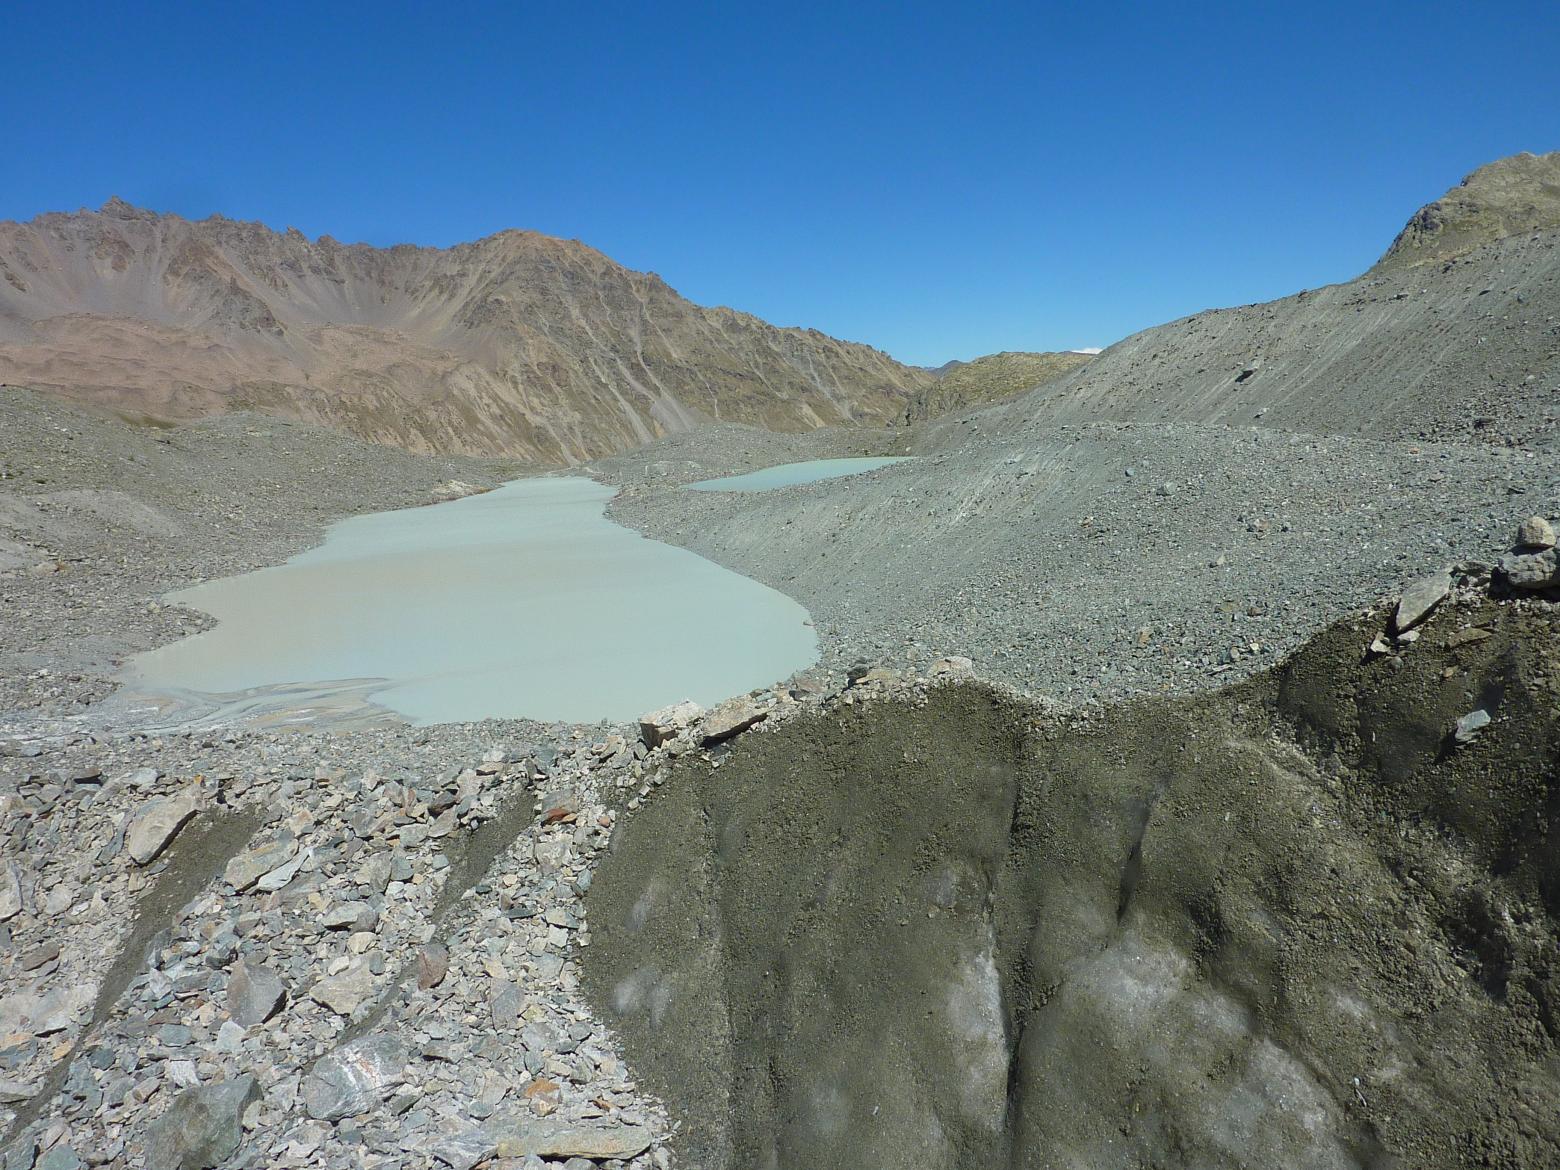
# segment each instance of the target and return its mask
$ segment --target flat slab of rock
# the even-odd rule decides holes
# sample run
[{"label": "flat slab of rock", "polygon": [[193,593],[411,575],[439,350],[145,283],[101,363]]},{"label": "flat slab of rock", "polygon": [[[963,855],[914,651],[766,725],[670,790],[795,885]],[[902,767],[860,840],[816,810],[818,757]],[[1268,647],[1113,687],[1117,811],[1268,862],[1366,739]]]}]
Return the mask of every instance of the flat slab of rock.
[{"label": "flat slab of rock", "polygon": [[702,743],[709,744],[721,742],[749,729],[768,717],[768,711],[760,707],[749,698],[741,697],[724,702],[714,709],[705,720],[701,728]]},{"label": "flat slab of rock", "polygon": [[338,974],[321,979],[309,991],[309,998],[341,1015],[350,1017],[373,993],[373,976],[366,962],[358,962]]},{"label": "flat slab of rock", "polygon": [[552,1161],[578,1157],[593,1160],[628,1159],[643,1153],[651,1144],[651,1131],[643,1126],[607,1123],[570,1123],[524,1118],[491,1123],[445,1139],[432,1148],[433,1155],[454,1170],[470,1170],[493,1157],[516,1158],[539,1157]]},{"label": "flat slab of rock", "polygon": [[18,869],[14,863],[8,863],[0,867],[0,923],[6,922],[17,915],[23,907],[22,894]]},{"label": "flat slab of rock", "polygon": [[1422,622],[1451,590],[1451,572],[1445,569],[1415,581],[1406,588],[1397,606],[1394,617],[1394,630],[1399,633],[1407,631]]},{"label": "flat slab of rock", "polygon": [[703,712],[701,707],[689,699],[642,716],[639,721],[642,740],[648,747],[655,748],[673,739],[690,725]]},{"label": "flat slab of rock", "polygon": [[42,993],[28,989],[0,996],[0,1035],[22,1032],[35,1036],[47,1036],[69,1029],[89,1007],[94,995],[94,987],[78,983],[54,987]]},{"label": "flat slab of rock", "polygon": [[646,1127],[621,1124],[581,1124],[549,1126],[545,1120],[521,1120],[497,1128],[496,1151],[499,1157],[522,1158],[535,1156],[553,1160],[580,1157],[595,1160],[632,1158],[649,1149],[652,1134]]},{"label": "flat slab of rock", "polygon": [[280,869],[294,859],[299,851],[295,842],[281,841],[236,855],[228,863],[224,872],[224,879],[240,893],[252,887],[264,876]]},{"label": "flat slab of rock", "polygon": [[145,866],[158,857],[167,847],[183,826],[193,818],[198,810],[197,793],[189,792],[178,796],[149,802],[135,817],[126,831],[125,840],[126,851],[136,865]]},{"label": "flat slab of rock", "polygon": [[379,1106],[405,1081],[405,1067],[410,1057],[403,1041],[393,1034],[382,1034],[358,1040],[320,1059],[301,1085],[302,1100],[309,1116],[315,1120],[334,1121],[366,1112]]},{"label": "flat slab of rock", "polygon": [[252,1076],[242,1076],[234,1079],[186,1090],[177,1097],[166,1113],[148,1128],[146,1170],[213,1170],[236,1152],[242,1139],[242,1117],[246,1109],[261,1097],[260,1087]]}]

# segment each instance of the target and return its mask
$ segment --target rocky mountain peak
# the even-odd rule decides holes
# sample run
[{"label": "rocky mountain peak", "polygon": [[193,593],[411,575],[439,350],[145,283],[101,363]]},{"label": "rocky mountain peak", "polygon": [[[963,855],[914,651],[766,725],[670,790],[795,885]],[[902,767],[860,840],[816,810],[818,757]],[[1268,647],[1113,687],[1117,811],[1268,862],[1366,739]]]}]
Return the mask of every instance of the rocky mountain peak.
[{"label": "rocky mountain peak", "polygon": [[1421,208],[1409,221],[1378,264],[1378,268],[1399,267],[1443,261],[1495,240],[1530,232],[1560,228],[1560,151],[1537,155],[1526,152],[1500,159],[1475,170],[1439,199]]}]

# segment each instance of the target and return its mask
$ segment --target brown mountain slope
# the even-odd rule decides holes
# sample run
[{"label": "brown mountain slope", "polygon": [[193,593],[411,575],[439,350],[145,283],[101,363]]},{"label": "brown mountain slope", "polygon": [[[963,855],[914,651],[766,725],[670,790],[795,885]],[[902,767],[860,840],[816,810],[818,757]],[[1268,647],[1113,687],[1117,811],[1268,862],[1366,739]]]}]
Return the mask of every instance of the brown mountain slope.
[{"label": "brown mountain slope", "polygon": [[1409,221],[1376,268],[1435,263],[1460,255],[1481,244],[1528,232],[1560,228],[1560,151],[1539,155],[1526,152],[1493,162],[1474,171],[1441,198],[1420,209]]},{"label": "brown mountain slope", "polygon": [[[1448,204],[1444,199],[1416,215],[1413,222],[1444,221],[1460,253],[1432,263],[1383,262],[1357,279],[1260,304],[1206,311],[1127,337],[1079,369],[1017,401],[1007,425],[1114,421],[1151,426],[1187,422],[1368,435],[1388,439],[1442,438],[1551,445],[1560,441],[1560,218],[1547,227],[1543,209],[1551,203],[1550,155],[1503,160],[1475,173],[1464,192],[1500,189],[1500,206],[1535,210],[1459,219],[1431,210]],[[1401,235],[1387,259],[1405,254]]]},{"label": "brown mountain slope", "polygon": [[707,419],[725,419],[791,432],[850,422],[877,424],[901,418],[912,391],[933,381],[930,374],[901,365],[879,351],[807,330],[777,328],[745,313],[694,306],[653,274],[632,272],[580,243],[514,230],[448,249],[348,245],[215,217],[195,223],[110,202],[99,212],[45,215],[27,223],[0,223],[0,383],[26,385],[127,416],[178,420],[245,408],[337,427],[364,438],[420,451],[500,454],[565,463],[620,450]]},{"label": "brown mountain slope", "polygon": [[906,421],[913,422],[934,418],[954,411],[995,402],[1041,385],[1072,371],[1090,360],[1091,355],[1069,352],[1010,352],[1006,351],[944,366],[937,381],[916,393],[907,409]]}]

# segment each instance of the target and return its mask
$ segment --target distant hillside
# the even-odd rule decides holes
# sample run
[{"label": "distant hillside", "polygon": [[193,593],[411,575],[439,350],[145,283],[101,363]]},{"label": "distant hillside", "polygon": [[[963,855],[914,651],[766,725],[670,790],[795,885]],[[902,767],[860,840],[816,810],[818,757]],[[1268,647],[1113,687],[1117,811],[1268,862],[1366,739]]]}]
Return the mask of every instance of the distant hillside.
[{"label": "distant hillside", "polygon": [[1463,254],[1480,245],[1523,233],[1560,228],[1560,151],[1541,155],[1523,153],[1493,162],[1476,170],[1440,199],[1425,206],[1414,215],[1379,262],[1378,269],[1439,262]]},{"label": "distant hillside", "polygon": [[1545,446],[1560,443],[1560,232],[1555,183],[1560,154],[1516,156],[1481,168],[1446,196],[1417,212],[1380,264],[1358,278],[1262,304],[1204,311],[1123,339],[1069,377],[1022,400],[1018,407],[1040,425],[1112,420],[1148,426],[1184,422],[1369,435],[1375,438],[1447,438]]},{"label": "distant hillside", "polygon": [[849,423],[880,424],[902,418],[914,393],[935,379],[867,346],[843,342],[813,330],[777,328],[743,312],[692,305],[654,274],[634,273],[581,243],[514,230],[448,249],[351,245],[214,217],[197,222],[142,211],[116,200],[97,212],[43,215],[27,223],[0,223],[0,383],[24,385],[133,418],[180,420],[245,409],[337,427],[363,438],[419,451],[511,455],[560,464],[611,453],[712,418],[792,431]]},{"label": "distant hillside", "polygon": [[951,362],[940,368],[938,381],[921,389],[913,398],[905,417],[912,422],[933,418],[965,408],[997,401],[1036,387],[1068,373],[1089,361],[1092,355],[1069,352],[1003,352],[978,358],[968,362]]}]

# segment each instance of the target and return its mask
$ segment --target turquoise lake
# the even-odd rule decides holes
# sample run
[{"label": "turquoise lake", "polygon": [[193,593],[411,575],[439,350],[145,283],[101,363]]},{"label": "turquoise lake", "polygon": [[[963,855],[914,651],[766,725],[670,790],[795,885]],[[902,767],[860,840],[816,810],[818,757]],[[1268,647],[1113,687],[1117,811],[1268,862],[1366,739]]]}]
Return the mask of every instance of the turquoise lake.
[{"label": "turquoise lake", "polygon": [[170,593],[167,600],[217,618],[216,628],[136,657],[127,668],[126,688],[141,697],[160,698],[210,719],[325,711],[348,700],[385,708],[417,724],[501,717],[577,722],[627,719],[687,697],[706,705],[786,678],[817,661],[818,645],[805,608],[787,596],[686,551],[651,540],[604,518],[613,489],[578,476],[520,480],[488,493],[444,504],[351,518],[332,526],[323,544],[278,566]]}]

